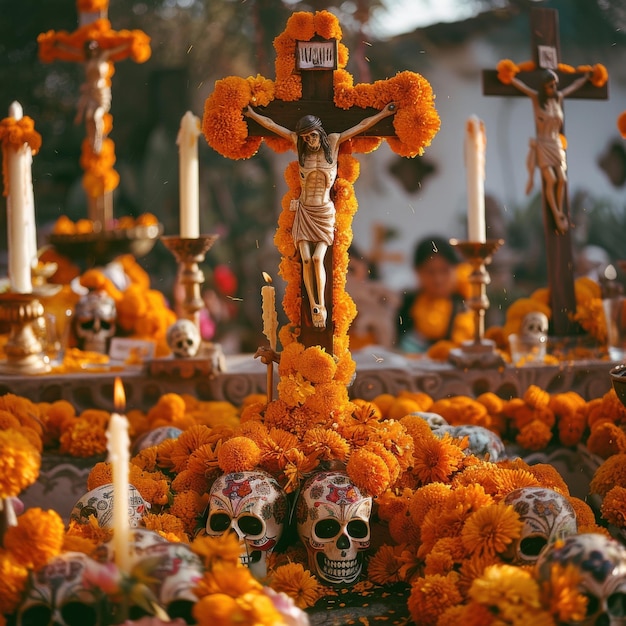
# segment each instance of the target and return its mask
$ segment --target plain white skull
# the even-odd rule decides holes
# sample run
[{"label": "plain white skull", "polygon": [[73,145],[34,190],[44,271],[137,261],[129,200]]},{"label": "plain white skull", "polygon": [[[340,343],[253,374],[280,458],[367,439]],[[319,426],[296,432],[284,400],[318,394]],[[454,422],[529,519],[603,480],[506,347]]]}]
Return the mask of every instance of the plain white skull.
[{"label": "plain white skull", "polygon": [[538,581],[542,584],[550,581],[553,566],[573,566],[578,572],[580,576],[578,591],[585,595],[588,601],[586,615],[582,621],[567,622],[573,626],[626,626],[626,548],[618,541],[601,534],[591,533],[584,533],[570,536],[548,547],[540,556],[536,564]]},{"label": "plain white skull", "polygon": [[519,539],[513,541],[506,555],[507,560],[519,565],[535,563],[542,550],[556,541],[577,533],[577,521],[575,511],[567,498],[561,494],[551,489],[535,486],[515,489],[505,496],[504,503],[513,506],[523,524],[522,531]]},{"label": "plain white skull", "polygon": [[97,587],[85,584],[83,579],[88,569],[92,571],[101,565],[81,552],[66,552],[51,559],[46,565],[35,571],[31,571],[23,602],[18,609],[16,619],[16,626],[100,626],[103,622],[105,597],[102,591]]},{"label": "plain white skull", "polygon": [[201,342],[201,336],[198,327],[190,320],[182,318],[178,320],[168,328],[166,338],[168,346],[175,356],[183,358],[187,358],[195,356],[199,349]]},{"label": "plain white skull", "polygon": [[298,534],[307,550],[310,568],[320,578],[328,583],[339,584],[353,584],[362,572],[364,551],[370,547],[370,518],[373,498],[364,495],[344,472],[332,471],[318,473],[307,479],[298,497],[296,507],[297,526]]},{"label": "plain white skull", "polygon": [[267,572],[267,556],[272,552],[282,535],[287,514],[287,497],[274,477],[262,470],[228,473],[217,478],[210,489],[207,509],[206,534],[210,536],[220,536],[226,532],[235,532],[242,543],[241,563],[248,567],[256,577],[264,577]]},{"label": "plain white skull", "polygon": [[116,307],[115,302],[107,293],[100,291],[91,291],[80,297],[75,307],[74,328],[81,349],[106,354],[108,350],[108,343],[115,334],[116,330]]},{"label": "plain white skull", "polygon": [[538,312],[530,312],[523,317],[520,330],[520,336],[525,341],[533,341],[542,343],[546,341],[549,327],[549,322],[548,318],[544,313]]},{"label": "plain white skull", "polygon": [[[102,528],[113,528],[113,485],[109,483],[96,488],[83,495],[76,503],[70,513],[70,519],[82,524],[88,523],[92,514],[98,521],[98,525]],[[130,525],[134,527],[138,526],[143,515],[149,512],[151,505],[145,500],[134,486],[129,484],[129,500],[127,505]]]}]

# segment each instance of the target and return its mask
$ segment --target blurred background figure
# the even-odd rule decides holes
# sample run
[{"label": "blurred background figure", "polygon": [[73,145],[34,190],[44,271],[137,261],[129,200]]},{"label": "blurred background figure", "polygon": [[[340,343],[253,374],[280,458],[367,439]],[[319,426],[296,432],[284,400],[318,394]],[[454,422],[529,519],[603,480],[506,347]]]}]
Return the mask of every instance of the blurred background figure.
[{"label": "blurred background figure", "polygon": [[455,250],[446,239],[438,236],[428,236],[419,241],[414,250],[413,267],[417,282],[417,290],[404,293],[397,319],[398,349],[407,353],[425,353],[436,341],[447,340],[457,344],[474,338],[474,314],[466,309],[464,302],[468,285],[464,284],[464,273],[467,269],[465,264],[461,264]]},{"label": "blurred background figure", "polygon": [[350,328],[350,349],[355,350],[372,345],[383,347],[388,349],[392,348],[396,337],[395,318],[400,301],[399,295],[388,288],[378,280],[376,265],[370,262],[355,246],[350,246],[349,251],[349,262],[346,283],[346,290],[353,299],[357,308],[357,315]]}]

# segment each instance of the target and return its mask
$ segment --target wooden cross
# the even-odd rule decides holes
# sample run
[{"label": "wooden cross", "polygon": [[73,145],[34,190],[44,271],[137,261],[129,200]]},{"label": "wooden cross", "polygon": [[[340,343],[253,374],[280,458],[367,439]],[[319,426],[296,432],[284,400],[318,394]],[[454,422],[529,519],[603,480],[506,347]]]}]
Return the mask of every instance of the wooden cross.
[{"label": "wooden cross", "polygon": [[[329,67],[300,68],[302,87],[302,98],[297,101],[287,101],[275,100],[265,107],[259,107],[258,111],[286,128],[294,129],[299,119],[306,115],[316,115],[322,122],[324,130],[328,133],[339,133],[358,124],[362,120],[381,112],[377,109],[356,107],[349,109],[343,109],[336,107],[333,101],[334,96],[333,79],[333,67],[331,63]],[[324,328],[315,327],[312,322],[309,302],[304,284],[301,285],[302,302],[301,311],[301,324],[299,340],[305,347],[318,345],[333,354],[332,295],[332,280],[327,280],[325,292],[327,307],[327,322]],[[395,136],[392,117],[387,117],[356,136],[375,136],[386,137]],[[250,136],[277,136],[251,118],[247,118]],[[332,276],[333,269],[332,254],[332,245],[324,257],[324,265],[328,277]],[[323,46],[328,42],[318,42]]]},{"label": "wooden cross", "polygon": [[[580,327],[570,317],[576,310],[576,304],[574,288],[571,228],[564,231],[559,230],[549,203],[545,182],[542,176],[542,197],[547,265],[548,283],[552,313],[552,333],[557,336],[567,336],[580,333]],[[536,8],[531,10],[531,28],[533,61],[538,70],[530,72],[520,72],[518,76],[530,87],[540,89],[541,70],[550,69],[555,71],[559,79],[558,88],[561,92],[585,74],[559,71],[557,66],[560,62],[560,52],[558,26],[558,12],[554,9]],[[483,94],[493,96],[525,96],[516,86],[503,84],[498,78],[496,70],[483,70]],[[582,99],[608,99],[608,87],[595,87],[588,81],[567,95],[568,97]],[[569,222],[569,206],[566,185],[563,194],[562,211]]]}]

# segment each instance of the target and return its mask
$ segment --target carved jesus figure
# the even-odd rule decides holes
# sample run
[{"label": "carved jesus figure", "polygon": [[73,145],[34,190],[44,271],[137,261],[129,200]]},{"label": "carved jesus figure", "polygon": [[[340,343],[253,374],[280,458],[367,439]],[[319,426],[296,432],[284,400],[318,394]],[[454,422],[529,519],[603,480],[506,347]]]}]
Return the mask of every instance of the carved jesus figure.
[{"label": "carved jesus figure", "polygon": [[395,114],[396,108],[395,103],[391,103],[378,113],[363,120],[354,126],[340,133],[326,133],[319,118],[312,115],[306,115],[297,122],[296,128],[292,131],[278,124],[268,117],[259,114],[249,106],[245,114],[267,129],[290,141],[297,150],[301,185],[301,193],[298,199],[292,201],[291,209],[296,212],[292,230],[292,235],[302,261],[303,280],[311,308],[312,323],[315,327],[325,328],[327,320],[325,297],[326,275],[324,267],[325,253],[334,240],[335,209],[331,193],[337,174],[337,160],[341,143],[372,127],[383,118]]},{"label": "carved jesus figure", "polygon": [[569,222],[563,208],[567,168],[565,151],[562,144],[560,135],[563,123],[563,99],[584,85],[591,74],[580,77],[562,90],[558,89],[558,76],[554,71],[547,69],[543,72],[539,90],[533,89],[515,76],[511,82],[518,90],[531,98],[536,125],[536,139],[531,139],[527,162],[529,179],[526,190],[527,194],[532,190],[534,168],[539,167],[545,186],[546,201],[552,213],[557,229],[562,233],[568,230]]}]

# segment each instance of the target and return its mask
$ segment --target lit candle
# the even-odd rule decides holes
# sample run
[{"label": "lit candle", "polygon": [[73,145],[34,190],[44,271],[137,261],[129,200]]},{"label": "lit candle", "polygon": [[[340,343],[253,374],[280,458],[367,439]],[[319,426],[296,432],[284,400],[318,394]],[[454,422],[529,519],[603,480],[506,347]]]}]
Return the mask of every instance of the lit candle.
[{"label": "lit candle", "polygon": [[267,284],[261,288],[263,320],[263,333],[267,338],[269,342],[271,350],[276,350],[277,340],[277,329],[278,325],[277,314],[275,304],[275,288],[271,285],[272,279],[267,273],[263,272],[263,277]]},{"label": "lit candle", "polygon": [[184,238],[199,238],[199,174],[198,151],[198,138],[201,131],[199,118],[188,111],[182,118],[177,140],[179,148],[180,226],[180,236]]},{"label": "lit candle", "polygon": [[[20,146],[4,145],[4,157],[6,159],[7,203],[8,261],[8,272],[12,292],[32,293],[31,267],[37,255],[35,216],[32,182],[32,147],[25,142]],[[13,102],[9,109],[9,117],[17,121],[23,119],[23,111],[19,102]]]},{"label": "lit candle", "polygon": [[486,236],[484,191],[485,169],[485,154],[486,144],[485,127],[483,121],[474,115],[467,119],[464,145],[467,182],[468,210],[468,240],[476,242],[486,242]]},{"label": "lit candle", "polygon": [[[129,502],[129,462],[130,458],[129,449],[128,421],[126,417],[116,412],[111,414],[107,431],[107,441],[108,459],[112,466],[113,482],[113,541],[115,562],[120,572],[128,574],[130,570],[130,535]],[[124,390],[120,378],[116,378],[114,388],[114,403],[117,411],[123,411],[125,401]]]}]

